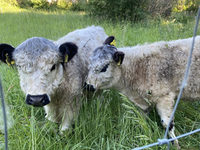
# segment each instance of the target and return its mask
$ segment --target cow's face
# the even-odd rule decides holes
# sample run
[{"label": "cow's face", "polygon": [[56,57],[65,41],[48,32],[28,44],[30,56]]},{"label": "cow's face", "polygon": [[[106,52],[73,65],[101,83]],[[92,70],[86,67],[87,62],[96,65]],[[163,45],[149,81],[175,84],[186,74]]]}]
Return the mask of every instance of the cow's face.
[{"label": "cow's face", "polygon": [[118,52],[116,47],[112,45],[114,38],[112,35],[111,37],[109,37],[105,40],[104,45],[98,48],[94,51],[92,56],[90,57],[90,61],[89,72],[86,83],[88,84],[95,89],[98,88],[98,89],[102,89],[109,88],[113,86],[118,82],[121,75],[120,66],[122,64],[124,56],[124,53],[119,51]]},{"label": "cow's face", "polygon": [[65,43],[60,46],[57,46],[52,42],[46,39],[36,37],[38,38],[32,38],[25,41],[17,47],[15,48],[9,45],[5,44],[0,44],[0,59],[9,65],[16,65],[19,73],[20,78],[20,82],[21,88],[26,95],[26,103],[35,106],[43,106],[49,104],[51,99],[51,96],[61,83],[63,78],[64,64],[71,60],[73,56],[77,53],[77,46],[72,43]]}]

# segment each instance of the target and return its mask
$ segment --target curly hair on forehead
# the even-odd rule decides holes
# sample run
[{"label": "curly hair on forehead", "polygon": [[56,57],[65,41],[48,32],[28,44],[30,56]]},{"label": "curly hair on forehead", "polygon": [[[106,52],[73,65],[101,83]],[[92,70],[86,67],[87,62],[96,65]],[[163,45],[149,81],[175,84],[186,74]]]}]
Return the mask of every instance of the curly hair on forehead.
[{"label": "curly hair on forehead", "polygon": [[23,53],[29,53],[33,55],[34,56],[40,55],[42,53],[47,51],[48,50],[54,51],[58,49],[58,47],[51,41],[47,39],[40,37],[35,37],[28,39],[22,43],[17,47],[16,46],[15,53],[19,53],[19,52],[23,51]]}]

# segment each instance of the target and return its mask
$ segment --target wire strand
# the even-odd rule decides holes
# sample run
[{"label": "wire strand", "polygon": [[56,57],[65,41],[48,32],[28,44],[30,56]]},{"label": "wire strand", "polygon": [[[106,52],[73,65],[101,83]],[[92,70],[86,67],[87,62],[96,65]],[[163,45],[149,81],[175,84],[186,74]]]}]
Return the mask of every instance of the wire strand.
[{"label": "wire strand", "polygon": [[0,91],[1,99],[2,109],[4,124],[4,131],[5,145],[5,150],[8,150],[8,138],[7,125],[7,121],[6,112],[5,103],[3,91],[1,79],[1,75],[0,78]]},{"label": "wire strand", "polygon": [[166,129],[165,136],[164,134],[164,139],[167,138],[168,130],[169,132],[170,122],[173,120],[174,116],[175,113],[177,108],[180,101],[180,99],[182,95],[183,90],[186,85],[189,74],[191,64],[192,60],[192,54],[194,49],[195,39],[198,27],[200,14],[200,7],[197,14],[196,22],[195,26],[194,31],[192,42],[192,43],[189,56],[188,57],[188,61],[184,77],[182,83],[179,94],[177,98],[177,100],[172,113],[170,117],[170,120],[168,125]]}]

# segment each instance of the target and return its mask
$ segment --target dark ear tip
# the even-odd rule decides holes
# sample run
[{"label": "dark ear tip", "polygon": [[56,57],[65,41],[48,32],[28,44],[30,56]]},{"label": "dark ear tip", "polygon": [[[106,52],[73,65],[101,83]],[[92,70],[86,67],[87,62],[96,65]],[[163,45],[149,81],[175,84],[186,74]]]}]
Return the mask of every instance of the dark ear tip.
[{"label": "dark ear tip", "polygon": [[75,44],[71,42],[67,42],[66,44],[68,45],[71,50],[72,48],[74,52],[77,52],[78,50],[78,46]]},{"label": "dark ear tip", "polygon": [[122,52],[120,51],[119,51],[119,54],[122,56],[126,55]]},{"label": "dark ear tip", "polygon": [[[65,42],[67,43],[62,43],[64,44],[60,45],[59,50],[63,59],[63,62],[67,62],[73,58],[74,56],[78,51],[78,46],[75,44],[71,42]],[[66,55],[68,55],[68,57],[66,61],[65,58],[66,60]]]},{"label": "dark ear tip", "polygon": [[119,56],[124,56],[125,55],[124,52],[120,51],[116,51],[114,54],[114,55]]},{"label": "dark ear tip", "polygon": [[111,39],[114,40],[115,38],[112,34],[112,36],[107,37]]},{"label": "dark ear tip", "polygon": [[70,42],[68,43],[77,50],[78,50],[78,46],[74,43]]},{"label": "dark ear tip", "polygon": [[5,43],[1,43],[0,46],[0,50],[3,49],[8,48],[13,49],[15,48],[10,45]]},{"label": "dark ear tip", "polygon": [[114,36],[111,36],[107,37],[103,44],[109,44],[116,38]]},{"label": "dark ear tip", "polygon": [[73,51],[77,52],[78,50],[78,46],[75,44],[71,42],[65,42],[67,43],[62,43],[64,44],[60,45],[59,49],[61,50],[59,51],[65,51],[66,49],[66,45],[69,49],[73,49]]},{"label": "dark ear tip", "polygon": [[124,59],[125,54],[124,53],[120,51],[116,51],[113,56],[114,61],[117,63],[119,64],[117,65],[121,65]]}]

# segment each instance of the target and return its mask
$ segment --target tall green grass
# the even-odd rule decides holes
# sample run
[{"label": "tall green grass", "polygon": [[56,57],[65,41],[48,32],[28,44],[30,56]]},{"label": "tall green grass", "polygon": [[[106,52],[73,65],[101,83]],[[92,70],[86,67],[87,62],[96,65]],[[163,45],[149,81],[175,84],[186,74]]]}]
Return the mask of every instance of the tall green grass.
[{"label": "tall green grass", "polygon": [[[81,108],[79,116],[75,123],[75,128],[65,132],[61,137],[58,133],[58,125],[44,119],[44,112],[42,108],[34,108],[25,104],[25,97],[20,89],[19,80],[16,69],[0,63],[0,73],[2,78],[6,101],[10,108],[14,118],[14,125],[9,131],[9,148],[12,150],[52,150],[87,150],[115,150],[128,149],[156,142],[158,138],[162,138],[164,134],[164,130],[161,124],[158,116],[154,108],[148,115],[144,113],[126,98],[115,91],[105,90],[102,94],[90,97],[91,98],[83,97],[82,100],[83,104]],[[0,43],[8,43],[16,46],[28,38],[35,36],[44,37],[50,39],[55,40],[78,28],[83,28],[93,24],[103,26],[108,35],[115,35],[118,47],[125,46],[132,46],[138,44],[163,40],[171,40],[191,37],[193,33],[194,19],[184,24],[174,21],[169,21],[161,19],[156,21],[147,21],[135,24],[131,24],[127,22],[120,22],[113,23],[109,21],[102,21],[91,19],[82,13],[66,12],[49,12],[26,10],[18,10],[9,11],[6,8],[0,15]],[[200,127],[200,102],[180,102],[175,118],[176,134],[179,135]],[[179,140],[182,149],[200,150],[200,134],[198,133]],[[4,136],[0,133],[0,150],[4,141]],[[165,149],[167,146],[158,146],[150,149]]]}]

